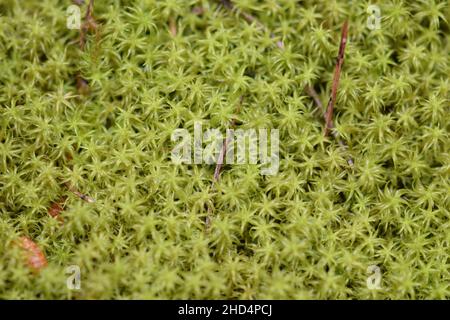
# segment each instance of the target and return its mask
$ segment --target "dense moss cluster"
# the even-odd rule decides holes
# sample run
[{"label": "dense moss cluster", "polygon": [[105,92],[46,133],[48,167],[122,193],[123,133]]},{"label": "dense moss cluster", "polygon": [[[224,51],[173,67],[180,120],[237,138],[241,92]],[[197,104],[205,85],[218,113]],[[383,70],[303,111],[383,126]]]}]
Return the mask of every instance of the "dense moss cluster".
[{"label": "dense moss cluster", "polygon": [[[94,15],[99,27],[97,36],[90,32],[83,51],[77,44],[79,31],[66,28],[66,10],[71,1],[42,0],[28,1],[2,0],[0,10],[0,298],[145,298],[227,298],[249,299],[358,298],[450,298],[449,99],[450,10],[446,0],[377,1],[381,15],[380,30],[367,28],[369,1],[236,0],[232,11],[218,1],[155,0],[95,2]],[[280,136],[280,168],[276,176],[260,176],[259,165],[225,165],[218,183],[212,188],[214,165],[175,165],[170,161],[171,135],[176,128],[193,129],[194,121],[203,121],[204,128],[219,128],[223,133],[235,116],[239,128],[278,128]],[[348,18],[349,36],[334,117],[335,126],[348,149],[343,150],[332,136],[323,136],[324,124],[312,99],[303,91],[306,85],[314,86],[324,104],[329,97],[341,26]],[[15,241],[23,235],[33,239],[45,253],[49,265],[37,274],[30,272]],[[66,285],[66,267],[77,264],[81,270],[81,290],[71,292]],[[380,267],[381,289],[373,290],[367,287],[368,266]],[[64,196],[63,225],[48,214],[49,207]],[[95,203],[84,202],[68,191],[64,182],[96,199]],[[86,79],[90,91],[82,96],[77,88],[77,74]],[[210,230],[204,230],[208,206],[214,207]],[[259,20],[249,24],[239,12],[250,14]],[[239,114],[235,110],[241,95],[245,98]],[[351,156],[355,166],[346,164]]]}]

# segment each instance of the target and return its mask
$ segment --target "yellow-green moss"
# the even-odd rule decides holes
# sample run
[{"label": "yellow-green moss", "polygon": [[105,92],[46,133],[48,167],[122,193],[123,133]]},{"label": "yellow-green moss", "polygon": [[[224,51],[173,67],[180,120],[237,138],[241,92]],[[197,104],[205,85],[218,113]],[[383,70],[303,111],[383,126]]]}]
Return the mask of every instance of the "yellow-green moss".
[{"label": "yellow-green moss", "polygon": [[[94,16],[101,25],[99,40],[90,34],[85,52],[77,46],[78,31],[66,28],[66,10],[71,1],[42,0],[28,1],[2,0],[0,10],[0,298],[146,298],[228,299],[371,298],[450,299],[449,144],[449,8],[446,1],[273,1],[235,0],[236,12],[219,6],[219,1],[154,0],[132,1],[95,1]],[[225,165],[215,192],[211,190],[214,165],[174,165],[170,160],[170,135],[176,127],[192,130],[194,121],[203,119],[205,126],[225,129],[236,115],[242,128],[278,128],[280,133],[280,168],[276,176],[260,176],[257,165]],[[303,90],[306,85],[314,85],[324,103],[328,100],[342,22],[349,19],[349,37],[334,117],[336,127],[349,149],[344,152],[333,138],[323,138],[323,122],[314,111],[316,106]],[[12,242],[23,234],[29,236],[45,251],[49,266],[36,276],[30,273]],[[81,291],[67,290],[65,268],[75,264],[81,267]],[[367,6],[377,3],[381,12],[380,30],[367,29]],[[379,265],[381,272],[381,290],[370,290],[366,284],[369,265]],[[46,212],[62,195],[67,195],[62,226]],[[79,200],[60,184],[65,181],[98,200],[92,204]],[[77,97],[76,76],[78,72],[89,82],[90,92],[86,97]],[[238,13],[239,9],[253,15],[267,28],[247,23]],[[206,207],[213,202],[214,208],[211,230],[205,234]],[[176,20],[177,36],[172,36],[168,30],[170,16]],[[239,115],[234,114],[240,95],[246,96]],[[204,7],[203,15],[192,11],[193,7]],[[347,165],[348,156],[355,160],[353,169]],[[284,42],[284,50],[276,47],[279,40]]]}]

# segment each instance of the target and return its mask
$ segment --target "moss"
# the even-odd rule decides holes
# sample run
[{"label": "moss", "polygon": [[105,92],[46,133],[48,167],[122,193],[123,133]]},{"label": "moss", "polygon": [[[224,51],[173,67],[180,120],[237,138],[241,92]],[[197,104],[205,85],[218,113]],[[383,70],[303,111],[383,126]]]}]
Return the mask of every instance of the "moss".
[{"label": "moss", "polygon": [[[80,32],[66,28],[66,10],[71,2],[54,0],[24,1],[5,0],[0,5],[0,298],[108,299],[113,298],[186,299],[311,299],[372,299],[450,299],[449,246],[449,88],[449,8],[445,1],[380,1],[381,29],[367,29],[369,1],[235,1],[232,11],[214,1],[97,1],[93,10],[100,34],[88,33],[83,51],[76,42]],[[219,128],[223,133],[235,117],[240,128],[279,128],[280,140],[280,167],[276,176],[259,175],[258,165],[225,165],[213,190],[214,165],[175,165],[170,161],[171,135],[175,128],[193,129],[193,123],[202,119],[205,127]],[[349,37],[334,114],[334,126],[349,149],[343,150],[332,136],[323,137],[323,121],[316,115],[314,102],[304,91],[305,86],[314,86],[324,104],[329,97],[341,26],[345,19],[349,19]],[[29,271],[14,243],[21,235],[33,239],[45,253],[49,265],[37,275]],[[72,264],[81,268],[81,291],[67,290],[65,269]],[[381,273],[381,289],[369,290],[367,267],[377,264]],[[47,212],[58,200],[63,199],[62,225]],[[80,200],[63,183],[96,199],[95,204]],[[208,206],[214,207],[210,229],[204,231]],[[87,82],[90,91],[79,94],[80,76]],[[239,114],[233,114],[241,96],[246,96]],[[241,13],[250,14],[259,20],[249,23]],[[349,157],[355,162],[352,168],[346,163]]]}]

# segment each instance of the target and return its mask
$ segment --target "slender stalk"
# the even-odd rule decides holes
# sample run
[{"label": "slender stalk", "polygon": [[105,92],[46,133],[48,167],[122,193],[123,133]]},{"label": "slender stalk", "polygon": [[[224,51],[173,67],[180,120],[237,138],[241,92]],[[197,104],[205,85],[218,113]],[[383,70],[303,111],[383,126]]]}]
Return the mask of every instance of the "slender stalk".
[{"label": "slender stalk", "polygon": [[[219,180],[220,173],[224,160],[227,151],[227,147],[230,141],[226,138],[225,137],[222,147],[221,151],[218,158],[217,164],[215,169],[214,176],[213,184]],[[238,114],[242,105],[243,100],[243,96],[241,96],[238,104],[236,113]],[[234,117],[231,121],[230,126],[233,130],[234,129],[236,124],[236,120]]]},{"label": "slender stalk", "polygon": [[176,37],[177,33],[177,28],[175,19],[172,17],[170,17],[169,20],[169,31],[173,37]]},{"label": "slender stalk", "polygon": [[333,115],[333,111],[336,99],[340,76],[341,71],[344,60],[345,46],[346,48],[348,29],[348,21],[345,21],[342,28],[341,39],[338,56],[336,62],[336,64],[333,79],[331,95],[328,103],[327,108],[325,115],[325,125],[324,136],[328,135],[329,130],[333,129],[333,124],[332,119]]},{"label": "slender stalk", "polygon": [[81,199],[89,203],[94,203],[95,201],[95,199],[89,196],[82,193],[77,190],[72,186],[68,183],[65,183],[65,185],[68,189],[70,191]]},{"label": "slender stalk", "polygon": [[[249,24],[254,23],[259,27],[264,30],[269,30],[261,22],[257,20],[257,18],[250,14],[245,12],[239,12],[240,16],[244,18]],[[234,9],[234,6],[231,0],[220,0],[220,1],[224,7],[230,10],[230,11]],[[276,46],[277,44],[277,48],[284,49],[284,43],[281,41],[277,41]],[[270,37],[274,40],[275,36],[272,32],[268,31],[270,32]]]},{"label": "slender stalk", "polygon": [[[326,121],[326,117],[325,110],[321,101],[317,93],[313,87],[309,86],[308,85],[305,89],[305,90],[309,96],[313,99],[317,106],[319,111],[323,116],[325,121]],[[331,125],[330,129],[334,137],[342,149],[345,150],[347,149],[347,145],[340,139],[339,133],[335,130],[332,129],[334,129],[334,125],[331,121]],[[347,163],[351,166],[355,165],[354,164],[353,160],[350,156],[347,161]]]},{"label": "slender stalk", "polygon": [[93,16],[94,4],[94,0],[90,0],[88,6],[85,17],[85,21],[81,27],[80,34],[80,42],[79,40],[80,48],[83,50],[85,46],[86,42],[86,35],[88,31],[95,31],[97,36],[97,28],[98,26]]},{"label": "slender stalk", "polygon": [[[215,188],[215,184],[219,181],[221,171],[226,154],[228,145],[230,142],[226,137],[223,142],[221,151],[220,151],[214,173],[213,180],[211,188],[213,192]],[[206,224],[207,230],[209,229],[211,222],[212,213],[213,209],[212,205],[208,205],[208,211],[206,219]],[[242,96],[241,95],[236,111],[237,115],[240,111],[243,101],[244,97]],[[233,118],[230,123],[230,128],[234,129],[236,125],[236,120],[237,119]]]}]

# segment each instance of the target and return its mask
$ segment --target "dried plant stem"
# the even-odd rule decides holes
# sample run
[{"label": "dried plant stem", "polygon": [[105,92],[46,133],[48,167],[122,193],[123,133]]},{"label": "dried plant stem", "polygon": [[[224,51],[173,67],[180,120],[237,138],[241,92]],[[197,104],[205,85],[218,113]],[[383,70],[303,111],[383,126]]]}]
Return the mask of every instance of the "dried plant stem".
[{"label": "dried plant stem", "polygon": [[176,20],[172,17],[170,17],[169,20],[169,31],[173,37],[176,37],[177,33],[177,29]]},{"label": "dried plant stem", "polygon": [[[98,25],[95,20],[93,16],[94,4],[94,0],[89,0],[87,9],[83,24],[81,25],[79,39],[79,46],[82,51],[85,50],[87,33],[94,30],[97,44],[99,42],[99,38]],[[76,76],[76,84],[77,90],[80,96],[85,96],[89,94],[89,86],[86,80],[82,77],[79,71]],[[82,5],[83,1],[75,2],[80,6]]]},{"label": "dried plant stem", "polygon": [[[222,147],[218,157],[217,162],[214,173],[213,180],[211,188],[213,192],[215,189],[215,184],[219,181],[221,169],[227,152],[227,148],[230,142],[226,137],[223,141]],[[213,208],[212,205],[208,205],[208,211],[206,219],[206,224],[207,230],[208,230],[210,226]],[[242,96],[241,96],[236,110],[236,114],[239,114],[243,101],[244,97]],[[231,121],[230,126],[233,130],[235,128],[236,124],[236,120],[234,117]],[[232,137],[228,138],[232,139]]]},{"label": "dried plant stem", "polygon": [[[219,180],[221,170],[227,150],[227,147],[230,142],[226,137],[223,142],[222,148],[218,158],[217,164],[215,169],[214,176],[213,184]],[[236,114],[239,114],[242,104],[244,96],[241,96],[237,107]],[[234,117],[231,121],[230,126],[233,130],[235,128],[236,124],[236,120]]]},{"label": "dried plant stem", "polygon": [[305,89],[309,96],[312,97],[318,108],[316,109],[319,110],[320,114],[324,116],[324,120],[325,118],[325,114],[326,110],[324,109],[321,101],[320,98],[315,90],[312,86],[306,86],[306,88]]},{"label": "dried plant stem", "polygon": [[332,116],[333,118],[333,111],[336,99],[337,91],[339,83],[340,75],[342,67],[344,60],[345,47],[347,42],[348,26],[348,21],[345,21],[343,25],[342,30],[340,45],[337,59],[333,78],[332,89],[330,97],[325,115],[325,125],[324,136],[328,135],[328,133],[333,127]]},{"label": "dried plant stem", "polygon": [[[317,93],[313,87],[309,86],[308,85],[305,89],[305,90],[309,96],[313,99],[317,106],[320,113],[320,114],[324,116],[324,121],[328,120],[326,119],[325,110],[319,97]],[[334,125],[331,121],[331,125],[330,129],[334,137],[342,149],[345,150],[347,149],[347,145],[340,139],[339,133],[335,130],[332,129],[334,129]],[[347,163],[351,166],[355,165],[351,157],[350,156],[347,161]]]},{"label": "dried plant stem", "polygon": [[[260,22],[257,18],[250,14],[246,12],[239,12],[240,16],[244,18],[249,24],[254,23],[260,28],[266,31],[269,31],[270,33],[270,37],[273,39],[276,38],[274,34],[268,30],[268,28]],[[220,1],[224,7],[225,7],[231,11],[235,8],[231,0],[220,0]],[[284,45],[283,41],[277,41],[276,46],[277,44],[277,48],[284,49]]]},{"label": "dried plant stem", "polygon": [[89,196],[82,193],[77,190],[72,186],[68,183],[65,183],[65,185],[68,189],[70,191],[81,199],[89,203],[94,203],[95,201],[95,199]]},{"label": "dried plant stem", "polygon": [[96,32],[96,36],[98,36],[97,31],[98,26],[93,16],[93,12],[94,0],[90,0],[88,6],[85,17],[85,22],[82,24],[80,32],[80,39],[79,43],[80,45],[80,49],[84,49],[86,42],[86,35],[88,31],[94,31]]}]

